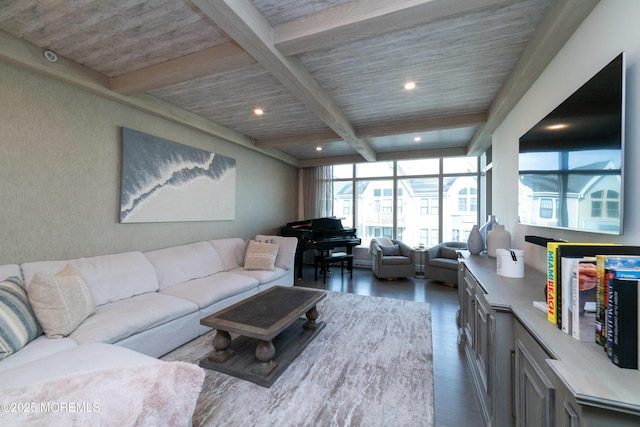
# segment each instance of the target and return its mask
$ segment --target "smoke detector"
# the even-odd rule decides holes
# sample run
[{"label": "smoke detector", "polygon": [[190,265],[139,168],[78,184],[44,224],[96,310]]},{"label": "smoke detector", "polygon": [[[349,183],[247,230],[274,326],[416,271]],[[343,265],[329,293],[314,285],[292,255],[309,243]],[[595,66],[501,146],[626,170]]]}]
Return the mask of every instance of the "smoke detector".
[{"label": "smoke detector", "polygon": [[58,58],[56,53],[50,50],[45,50],[43,54],[46,59],[51,62],[56,62]]}]

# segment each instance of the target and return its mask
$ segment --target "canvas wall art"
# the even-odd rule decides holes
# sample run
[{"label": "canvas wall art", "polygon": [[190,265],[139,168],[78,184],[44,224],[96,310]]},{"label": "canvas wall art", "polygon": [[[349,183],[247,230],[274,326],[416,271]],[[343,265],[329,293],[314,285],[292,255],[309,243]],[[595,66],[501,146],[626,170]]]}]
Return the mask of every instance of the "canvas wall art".
[{"label": "canvas wall art", "polygon": [[122,166],[120,223],[231,220],[235,219],[235,198],[236,160],[232,158],[185,145],[127,128],[122,128]]}]

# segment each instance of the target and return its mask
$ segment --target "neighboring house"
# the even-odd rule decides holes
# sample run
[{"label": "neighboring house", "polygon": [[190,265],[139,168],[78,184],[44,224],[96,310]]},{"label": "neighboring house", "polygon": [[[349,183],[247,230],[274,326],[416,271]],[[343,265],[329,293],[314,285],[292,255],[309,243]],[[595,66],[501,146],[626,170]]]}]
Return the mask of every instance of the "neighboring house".
[{"label": "neighboring house", "polygon": [[[437,178],[418,178],[414,179],[398,179],[396,220],[397,238],[413,245],[420,243],[430,246],[439,243],[439,186]],[[358,236],[362,239],[363,245],[367,246],[371,238],[378,236],[393,237],[394,206],[393,195],[393,179],[382,179],[378,180],[356,180],[357,192],[357,220]],[[477,223],[477,184],[476,177],[445,177],[443,185],[443,240],[465,241],[473,225]],[[342,219],[343,226],[352,227],[353,203],[353,188],[352,181],[335,181],[334,186],[334,214]]]},{"label": "neighboring house", "polygon": [[[613,163],[609,162],[598,162],[576,170],[565,175],[557,173],[552,173],[540,175],[532,174],[524,174],[520,176],[519,191],[519,221],[535,225],[587,229],[606,232],[620,232],[621,199],[619,191],[621,178],[620,171]],[[562,185],[563,176],[566,176],[566,186]],[[601,171],[610,171],[614,174],[605,174]],[[593,173],[584,173],[589,171]]]}]

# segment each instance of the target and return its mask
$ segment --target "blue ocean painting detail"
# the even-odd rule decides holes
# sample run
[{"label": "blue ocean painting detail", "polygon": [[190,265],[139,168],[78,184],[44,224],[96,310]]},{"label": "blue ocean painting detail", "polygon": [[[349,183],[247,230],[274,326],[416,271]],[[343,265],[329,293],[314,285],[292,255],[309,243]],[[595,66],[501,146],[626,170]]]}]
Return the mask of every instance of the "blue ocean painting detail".
[{"label": "blue ocean painting detail", "polygon": [[122,167],[120,223],[192,221],[235,220],[235,195],[236,163],[235,159],[178,143],[141,132],[122,127]]}]

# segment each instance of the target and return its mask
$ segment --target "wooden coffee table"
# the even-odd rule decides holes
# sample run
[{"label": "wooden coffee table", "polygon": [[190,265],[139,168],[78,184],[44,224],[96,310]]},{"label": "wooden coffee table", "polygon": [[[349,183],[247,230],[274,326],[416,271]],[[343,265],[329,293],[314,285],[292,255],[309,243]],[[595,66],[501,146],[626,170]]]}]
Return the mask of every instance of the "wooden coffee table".
[{"label": "wooden coffee table", "polygon": [[[325,325],[325,322],[317,322],[318,314],[316,304],[326,296],[326,292],[300,288],[275,286],[200,320],[200,324],[216,329],[216,334],[213,339],[213,351],[199,363],[201,367],[219,371],[269,387]],[[239,337],[233,340],[230,333],[237,333]],[[300,317],[306,314],[306,320]]]}]

